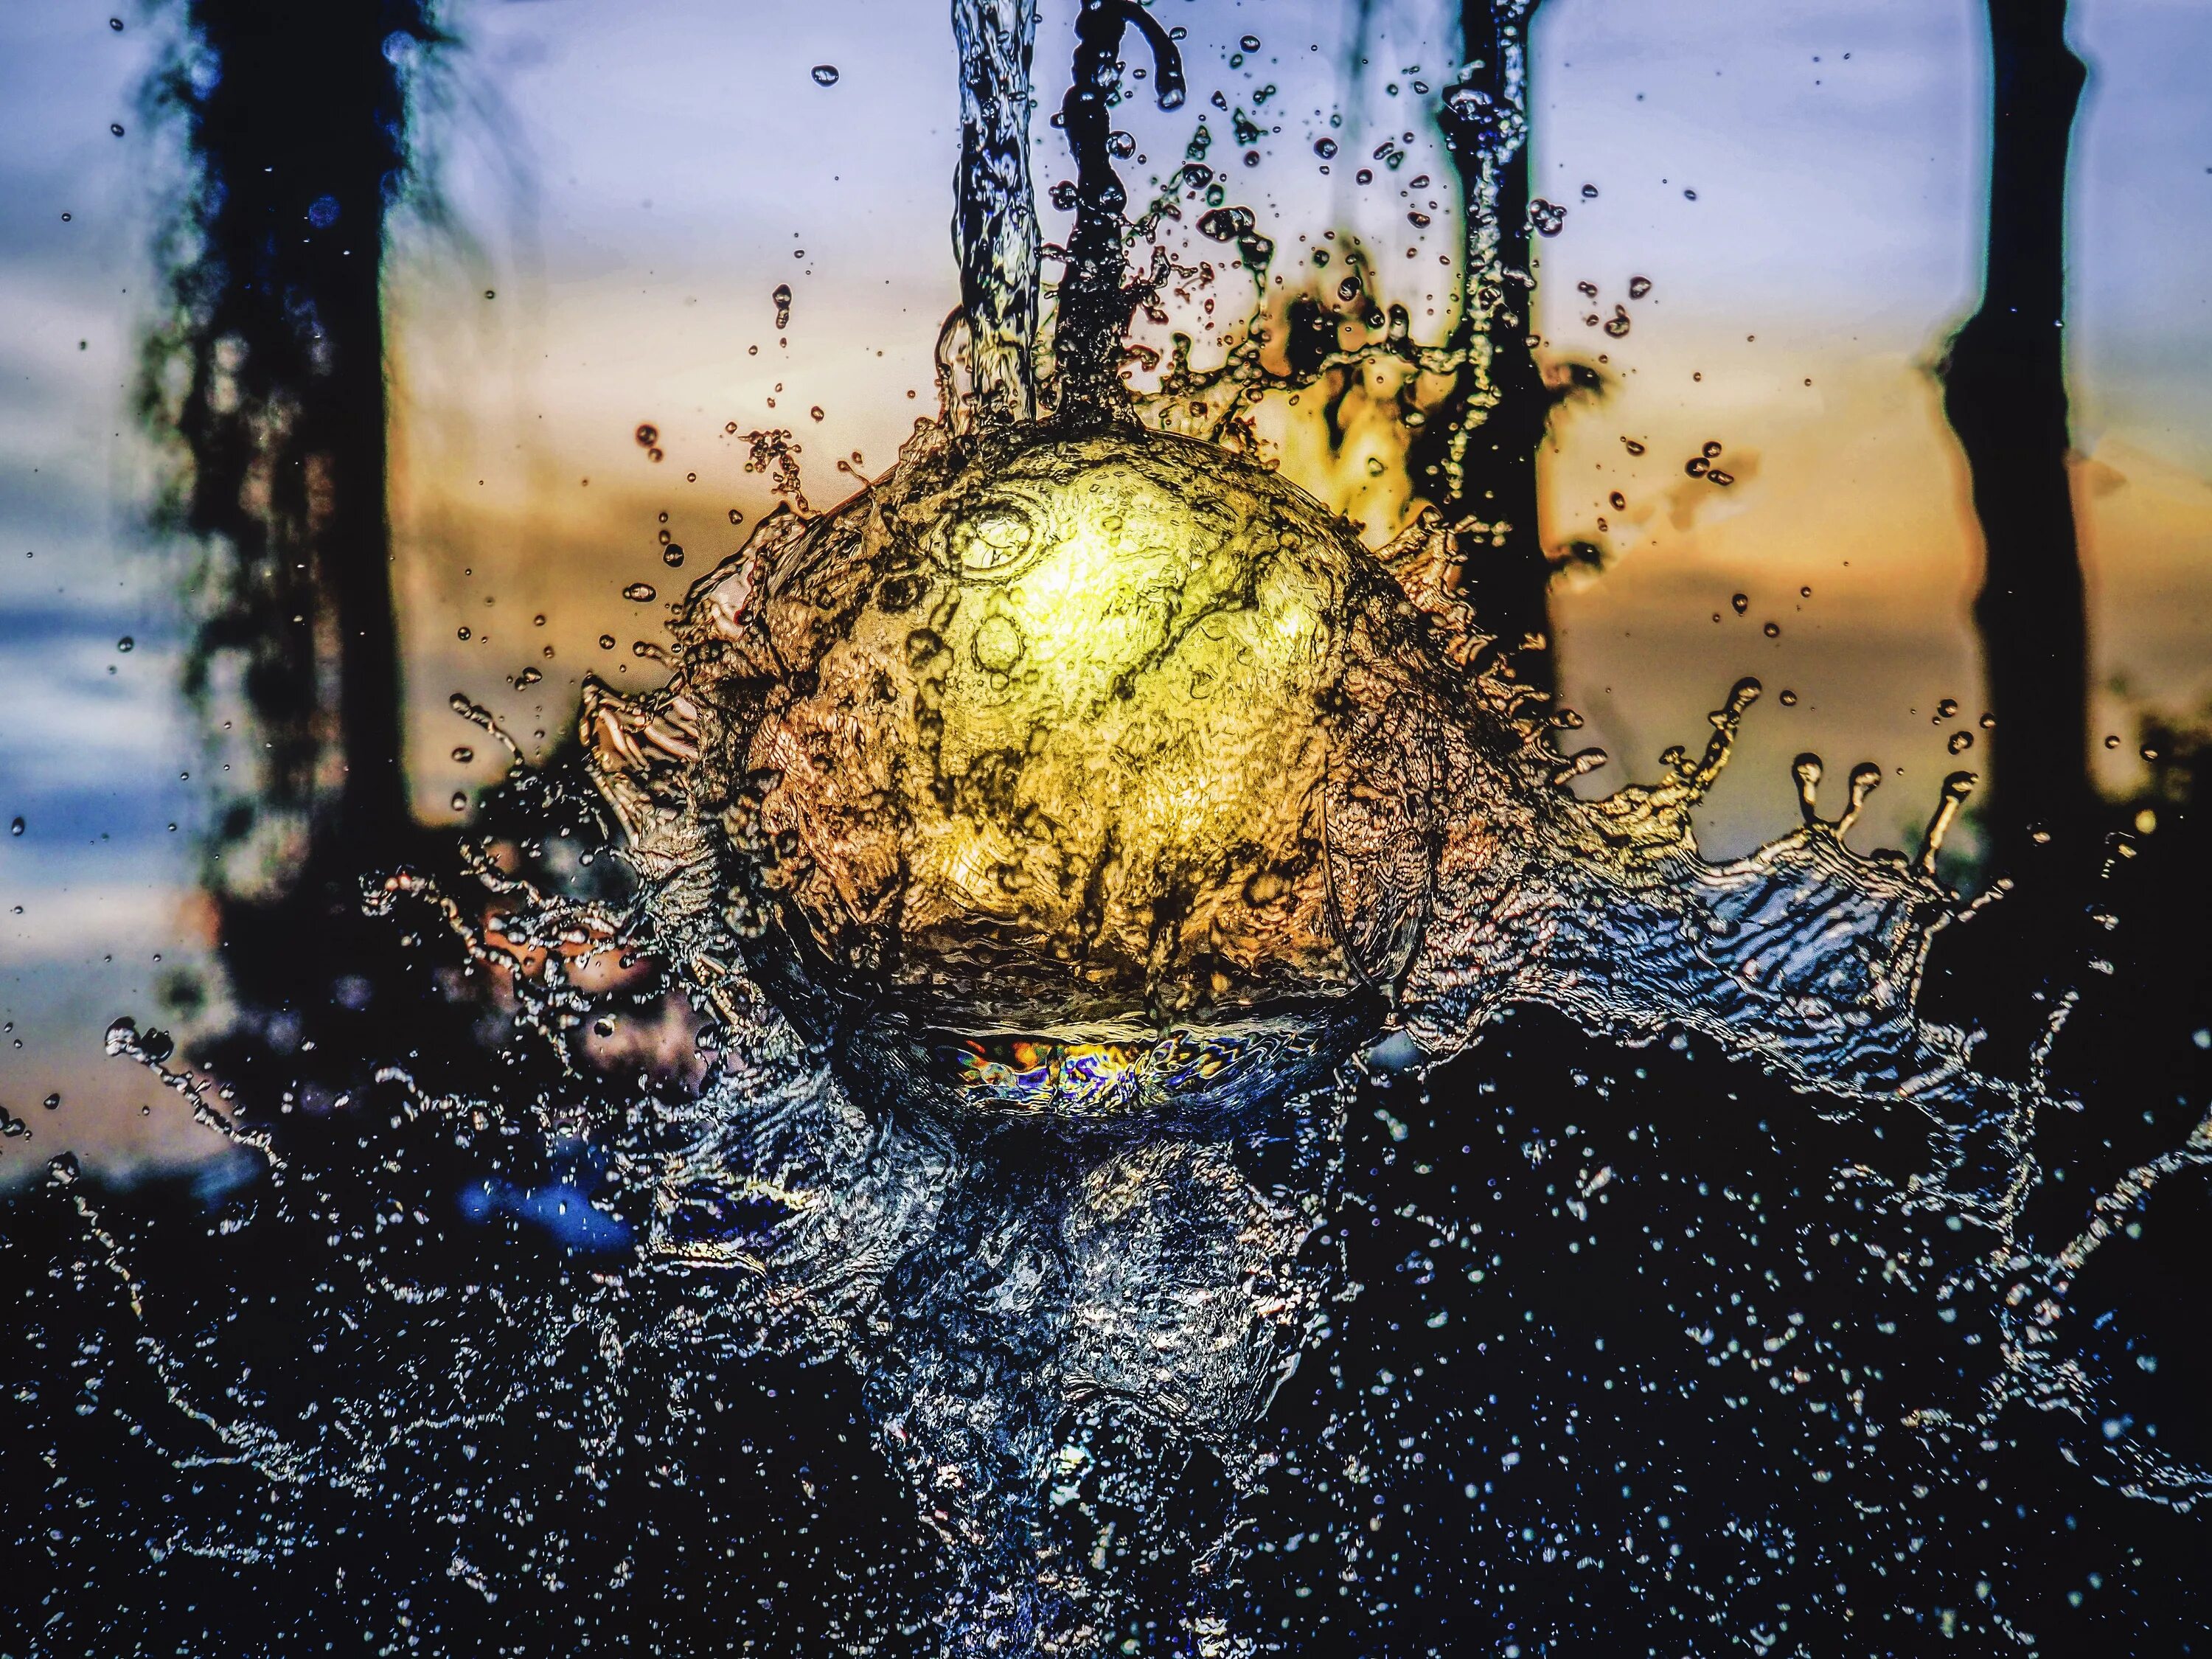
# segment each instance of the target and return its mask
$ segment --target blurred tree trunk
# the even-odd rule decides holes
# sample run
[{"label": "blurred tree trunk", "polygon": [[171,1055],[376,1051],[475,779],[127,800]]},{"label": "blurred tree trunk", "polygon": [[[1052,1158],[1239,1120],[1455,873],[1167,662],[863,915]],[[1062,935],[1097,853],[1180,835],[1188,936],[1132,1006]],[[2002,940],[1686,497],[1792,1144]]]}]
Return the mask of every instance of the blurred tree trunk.
[{"label": "blurred tree trunk", "polygon": [[1464,590],[1486,631],[1497,635],[1516,676],[1548,691],[1553,680],[1548,601],[1552,568],[1539,532],[1537,461],[1552,401],[1534,356],[1526,43],[1538,0],[1462,0],[1462,67],[1444,92],[1439,120],[1460,184],[1465,229],[1462,303],[1453,343],[1471,356],[1446,412],[1409,456],[1418,488],[1451,520],[1474,520],[1455,534]]},{"label": "blurred tree trunk", "polygon": [[2087,654],[2085,593],[2068,476],[2069,412],[2063,348],[2065,196],[2070,130],[2087,71],[2065,42],[2065,0],[1987,0],[1994,76],[1985,271],[1980,307],[1953,338],[1941,368],[1946,414],[1967,460],[1984,545],[1984,572],[1973,612],[1981,639],[1991,711],[1996,785],[1983,814],[1999,858],[2014,859],[2037,826],[2063,834],[2090,823],[2096,802],[2088,772]]},{"label": "blurred tree trunk", "polygon": [[149,88],[149,103],[180,114],[198,176],[167,249],[173,311],[147,345],[144,395],[148,419],[179,443],[173,514],[205,550],[190,675],[210,715],[245,725],[223,747],[234,765],[210,850],[213,888],[231,897],[281,898],[308,868],[340,868],[408,828],[386,483],[388,404],[380,277],[386,218],[409,166],[402,64],[438,38],[419,0],[181,0],[184,44]]}]

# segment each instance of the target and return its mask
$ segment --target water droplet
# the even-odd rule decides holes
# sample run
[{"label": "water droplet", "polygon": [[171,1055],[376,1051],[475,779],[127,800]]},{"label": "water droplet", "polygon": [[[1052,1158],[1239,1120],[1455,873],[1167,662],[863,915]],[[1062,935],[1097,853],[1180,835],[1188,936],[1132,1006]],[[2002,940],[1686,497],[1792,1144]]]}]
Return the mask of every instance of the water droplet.
[{"label": "water droplet", "polygon": [[495,289],[488,289],[483,291],[483,296],[485,300],[489,301],[495,300]]},{"label": "water droplet", "polygon": [[775,326],[780,330],[788,325],[793,300],[793,291],[787,283],[779,283],[772,292],[771,298],[775,309]]},{"label": "water droplet", "polygon": [[811,72],[812,79],[817,84],[826,88],[836,84],[840,77],[840,70],[834,65],[824,64],[814,66]]},{"label": "water droplet", "polygon": [[1960,754],[1971,748],[1974,742],[1973,733],[1965,731],[1960,731],[1952,734],[1947,744],[1948,751],[1954,755]]},{"label": "water droplet", "polygon": [[1747,611],[1748,602],[1747,593],[1737,592],[1732,596],[1731,605],[1737,615],[1743,615]]},{"label": "water droplet", "polygon": [[671,543],[663,548],[662,556],[665,564],[672,568],[680,568],[684,562],[685,553],[681,544]]},{"label": "water droplet", "polygon": [[108,21],[108,26],[112,32],[121,32],[125,26],[122,18],[112,16]]},{"label": "water droplet", "polygon": [[1717,458],[1723,453],[1723,446],[1718,441],[1709,441],[1701,447],[1701,453],[1707,460]]},{"label": "water droplet", "polygon": [[465,641],[470,640],[472,636],[472,631],[467,625],[462,625],[457,630],[457,637],[459,641]]},{"label": "water droplet", "polygon": [[2121,739],[2117,734],[2107,734],[2103,740],[2103,746],[2108,750],[2116,750],[2120,746]]},{"label": "water droplet", "polygon": [[1632,299],[1640,299],[1650,293],[1653,285],[1648,277],[1640,275],[1631,277],[1628,286],[1628,294]]},{"label": "water droplet", "polygon": [[1239,45],[1242,50],[1248,52],[1255,52],[1260,49],[1261,43],[1258,37],[1249,33],[1240,38]]},{"label": "water droplet", "polygon": [[112,135],[119,137],[125,135],[125,129],[120,123],[111,123],[109,129]]},{"label": "water droplet", "polygon": [[58,1110],[62,1103],[62,1097],[59,1093],[51,1093],[44,1098],[42,1104],[46,1109],[50,1111]]},{"label": "water droplet", "polygon": [[729,522],[733,526],[740,524],[744,517],[744,514],[740,508],[733,507],[729,509],[727,514]]},{"label": "water droplet", "polygon": [[1813,591],[1809,586],[1802,586],[1800,590],[1800,598],[1804,599],[1810,599]]},{"label": "water droplet", "polygon": [[1324,137],[1316,140],[1313,147],[1315,153],[1324,159],[1333,158],[1338,152],[1338,146],[1335,140]]},{"label": "water droplet", "polygon": [[1528,210],[1530,222],[1539,234],[1547,237],[1557,236],[1563,230],[1567,211],[1566,208],[1540,198],[1532,202]]},{"label": "water droplet", "polygon": [[1735,481],[1733,474],[1717,468],[1711,470],[1706,476],[1711,483],[1717,486],[1725,487],[1731,485]]},{"label": "water droplet", "polygon": [[456,791],[452,797],[450,804],[452,810],[456,812],[465,811],[467,805],[467,797],[465,792]]},{"label": "water droplet", "polygon": [[1946,697],[1938,702],[1936,712],[1938,718],[1947,720],[1955,717],[1959,712],[1960,706],[1955,699]]},{"label": "water droplet", "polygon": [[116,649],[121,653],[129,653],[135,649],[135,638],[130,635],[124,635],[118,640]]},{"label": "water droplet", "polygon": [[654,463],[661,461],[664,458],[664,453],[662,449],[657,447],[647,448],[647,453],[648,460]]},{"label": "water droplet", "polygon": [[1622,492],[1613,491],[1608,498],[1611,506],[1615,511],[1624,510],[1627,504],[1626,498]]},{"label": "water droplet", "polygon": [[1640,456],[1646,453],[1646,446],[1643,443],[1625,436],[1621,440],[1627,453],[1633,456]]},{"label": "water droplet", "polygon": [[649,422],[641,423],[636,428],[635,435],[637,442],[641,447],[650,447],[657,444],[659,436],[657,427]]},{"label": "water droplet", "polygon": [[1764,624],[1762,631],[1765,636],[1771,639],[1778,637],[1781,631],[1779,623],[1771,621]]},{"label": "water droplet", "polygon": [[598,639],[598,645],[604,650],[611,650],[615,647],[616,641],[612,635],[603,634]]},{"label": "water droplet", "polygon": [[514,684],[518,689],[523,689],[543,680],[542,672],[532,666],[524,668],[515,678]]},{"label": "water droplet", "polygon": [[641,603],[653,601],[657,596],[657,590],[650,584],[641,581],[629,584],[623,589],[623,596],[630,600]]},{"label": "water droplet", "polygon": [[547,618],[544,613],[538,613],[533,617],[533,626],[543,627],[546,625]]},{"label": "water droplet", "polygon": [[1581,188],[1582,198],[1585,200],[1595,199],[1599,193],[1598,188],[1595,184],[1586,183]]},{"label": "water droplet", "polygon": [[1796,707],[1798,702],[1797,695],[1793,690],[1785,689],[1779,693],[1778,701],[1784,707]]},{"label": "water droplet", "polygon": [[1608,336],[1616,338],[1624,337],[1631,331],[1632,321],[1624,307],[1616,304],[1613,317],[1605,323],[1604,331]]},{"label": "water droplet", "polygon": [[1682,193],[1685,199],[1692,202],[1698,200],[1697,193],[1694,189],[1685,189]]},{"label": "water droplet", "polygon": [[474,757],[474,751],[470,746],[457,746],[451,751],[452,758],[455,763],[465,763],[471,762]]},{"label": "water droplet", "polygon": [[1700,456],[1692,458],[1685,463],[1685,471],[1687,475],[1692,477],[1701,477],[1711,470],[1711,464],[1705,458]]}]

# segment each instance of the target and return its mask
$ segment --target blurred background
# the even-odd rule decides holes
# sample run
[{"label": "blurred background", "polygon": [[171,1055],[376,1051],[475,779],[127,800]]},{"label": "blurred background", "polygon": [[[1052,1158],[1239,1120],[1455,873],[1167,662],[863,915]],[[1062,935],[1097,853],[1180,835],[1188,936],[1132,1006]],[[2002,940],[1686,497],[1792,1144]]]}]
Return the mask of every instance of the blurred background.
[{"label": "blurred background", "polygon": [[[64,1148],[118,1178],[208,1157],[214,1143],[100,1039],[119,1015],[206,1029],[225,1017],[222,908],[280,879],[316,823],[343,822],[372,848],[465,823],[505,753],[451,707],[456,693],[492,709],[533,760],[568,738],[580,676],[650,683],[669,606],[774,504],[748,437],[787,428],[814,504],[841,499],[935,408],[933,348],[959,290],[947,232],[959,137],[954,47],[942,9],[907,0],[823,0],[805,8],[562,0],[376,7],[311,82],[292,42],[257,82],[252,41],[282,11],[202,0],[112,13],[110,0],[0,12],[0,1183],[23,1180]],[[1992,58],[1978,3],[1543,0],[1529,29],[1530,190],[1566,213],[1536,246],[1538,361],[1583,369],[1586,389],[1557,404],[1539,461],[1545,546],[1573,549],[1550,595],[1559,692],[1615,760],[1594,785],[1644,778],[1745,672],[1769,689],[1701,828],[1708,853],[1739,854],[1795,821],[1791,755],[1883,764],[1866,840],[1908,846],[1989,703],[1972,608],[1983,542],[1935,366],[1982,294]],[[2146,791],[2145,721],[2191,722],[2212,693],[2203,645],[2212,602],[2212,112],[2195,69],[2212,56],[2212,14],[2185,0],[2075,0],[2066,27],[2088,72],[2067,161],[2064,362],[2072,403],[2070,489],[2088,595],[2091,761],[2109,798]],[[1173,170],[1203,119],[1277,252],[1277,287],[1325,242],[1358,246],[1420,340],[1442,340],[1453,317],[1461,227],[1435,100],[1458,57],[1458,8],[1409,0],[1156,0],[1161,21],[1187,29],[1188,106],[1125,105],[1133,194]],[[304,326],[301,375],[381,362],[322,411],[269,395],[207,256],[249,207],[298,262],[261,300]],[[1328,454],[1284,435],[1283,468],[1382,539],[1406,518],[1407,480],[1353,443]],[[1056,106],[1073,8],[1042,7],[1034,142],[1039,192],[1067,173]],[[365,726],[333,638],[385,628],[400,683],[396,731]],[[357,532],[369,592],[283,580],[289,532],[319,548]],[[361,155],[302,151],[297,125],[346,97],[367,112]],[[1249,280],[1191,301],[1200,362],[1254,303]],[[255,586],[222,563],[244,500],[276,576]],[[252,471],[288,418],[306,435],[290,471]],[[256,724],[258,684],[293,698],[297,730]],[[270,619],[308,640],[295,660],[252,641]],[[282,192],[308,162],[366,185]],[[1716,443],[1725,489],[1684,468]],[[229,453],[227,496],[192,495]],[[364,483],[326,458],[377,459]],[[211,51],[218,24],[249,44]]]}]

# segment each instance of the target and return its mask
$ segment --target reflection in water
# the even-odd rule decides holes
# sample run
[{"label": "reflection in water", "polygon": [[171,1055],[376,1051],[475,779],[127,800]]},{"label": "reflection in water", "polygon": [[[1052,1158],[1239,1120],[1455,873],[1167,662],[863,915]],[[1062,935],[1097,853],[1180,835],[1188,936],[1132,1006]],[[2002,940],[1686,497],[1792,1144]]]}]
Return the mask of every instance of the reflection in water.
[{"label": "reflection in water", "polygon": [[[1017,1653],[1914,1649],[1933,1633],[2027,1649],[2106,1615],[2049,1582],[2048,1494],[2090,1513],[2112,1487],[2190,1509],[2207,1480],[2188,1418],[2157,1402],[2071,1310],[2153,1194],[2212,1157],[2212,1130],[2146,1133],[2081,1169],[2090,1220],[2049,1200],[2070,999],[2033,1011],[2011,1065],[1978,1056],[2011,1036],[1921,1010],[1933,944],[2004,924],[1955,900],[1935,862],[1972,779],[1948,780],[1917,852],[1859,854],[1845,841],[1880,773],[1855,769],[1836,803],[1815,756],[1796,763],[1803,823],[1739,861],[1706,862],[1690,827],[1760,688],[1742,680],[1656,781],[1586,801],[1568,787],[1604,758],[1555,746],[1575,723],[1504,664],[1459,586],[1469,526],[1434,514],[1381,550],[1251,459],[1141,418],[1118,373],[1150,276],[1130,281],[1106,100],[1126,27],[1143,32],[1163,97],[1176,48],[1136,6],[1085,0],[1066,120],[1080,202],[1052,339],[1040,346],[1010,130],[975,87],[1025,85],[1030,20],[964,4],[971,142],[962,168],[968,310],[945,334],[946,405],[886,473],[832,511],[781,510],[684,599],[665,687],[630,699],[586,684],[578,758],[513,777],[451,869],[373,879],[369,902],[407,963],[374,990],[418,1020],[376,1054],[355,1111],[246,1113],[128,1021],[109,1038],[240,1143],[239,1185],[128,1230],[58,1162],[33,1322],[76,1343],[19,1394],[58,1472],[93,1458],[109,1376],[166,1514],[129,1542],[168,1565],[335,1563],[342,1614],[393,1647],[542,1652],[547,1632],[681,1650]],[[94,1586],[150,1569],[108,1553],[59,1480],[44,1486]],[[319,1590],[234,1615],[282,1640],[329,1627]],[[2087,1587],[2172,1548],[2124,1526]],[[85,1651],[117,1632],[79,1604],[58,1614]],[[1540,422],[1468,394],[1457,422]],[[1498,361],[1469,337],[1447,347],[1453,373]]]}]

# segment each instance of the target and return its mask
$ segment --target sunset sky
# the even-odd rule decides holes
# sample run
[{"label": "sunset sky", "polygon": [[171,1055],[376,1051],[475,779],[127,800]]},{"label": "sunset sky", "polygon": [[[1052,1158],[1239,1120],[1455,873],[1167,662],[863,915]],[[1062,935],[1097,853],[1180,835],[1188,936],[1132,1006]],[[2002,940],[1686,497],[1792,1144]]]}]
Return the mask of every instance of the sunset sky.
[{"label": "sunset sky", "polygon": [[[488,702],[539,746],[568,724],[580,672],[643,679],[665,608],[620,597],[640,580],[670,598],[734,547],[771,502],[725,426],[794,428],[817,506],[850,490],[839,457],[876,472],[932,400],[931,347],[957,291],[947,236],[957,104],[944,10],[921,0],[822,0],[804,8],[689,0],[476,0],[448,19],[464,43],[424,86],[418,125],[445,213],[404,228],[390,276],[398,550],[417,812],[450,823],[449,796],[494,775],[448,757],[468,736],[446,707],[456,689]],[[1643,778],[1745,672],[1800,700],[1761,704],[1706,824],[1709,850],[1740,852],[1795,818],[1787,759],[1802,748],[1885,765],[1871,838],[1909,838],[1952,766],[1936,701],[1980,708],[1976,648],[1965,621],[1978,548],[1928,366],[1976,295],[1987,70],[1978,4],[1886,0],[1545,0],[1534,46],[1534,187],[1569,210],[1540,267],[1547,355],[1606,362],[1607,393],[1563,412],[1546,459],[1547,538],[1601,541],[1610,567],[1566,586],[1557,604],[1566,695],[1616,760],[1597,781]],[[98,1032],[118,1013],[148,1017],[160,978],[205,951],[190,886],[198,738],[176,699],[180,550],[143,529],[153,473],[126,392],[152,287],[151,241],[177,158],[133,101],[165,24],[71,3],[0,12],[0,817],[27,823],[0,852],[0,1099],[36,1136],[0,1143],[0,1182],[73,1145],[118,1166],[186,1156],[195,1143],[125,1063],[99,1059]],[[2194,0],[2076,0],[2072,34],[2092,73],[2075,133],[2069,340],[2095,635],[2105,776],[2130,777],[2136,710],[2194,708],[2212,693],[2212,303],[2203,252],[2212,244],[2212,13]],[[1427,339],[1448,324],[1456,223],[1428,112],[1451,66],[1450,6],[1376,0],[1357,40],[1358,5],[1306,0],[1154,0],[1162,21],[1186,28],[1191,100],[1173,113],[1127,105],[1132,193],[1177,163],[1200,117],[1293,283],[1324,230],[1359,238]],[[1049,114],[1066,74],[1072,6],[1054,0],[1040,23],[1035,169],[1044,186],[1069,171]],[[1291,476],[1379,524],[1390,495],[1292,452]],[[1723,492],[1684,476],[1681,458],[1720,441],[1738,483]],[[1231,110],[1267,127],[1255,167],[1234,166]],[[1232,272],[1212,289],[1225,323],[1254,291]],[[1629,337],[1609,341],[1582,319],[1623,302]],[[667,569],[655,538],[662,511],[686,563]],[[652,463],[631,434],[655,423],[666,459]],[[771,289],[794,289],[790,326],[775,329]],[[1406,151],[1395,172],[1371,158],[1386,139]]]}]

